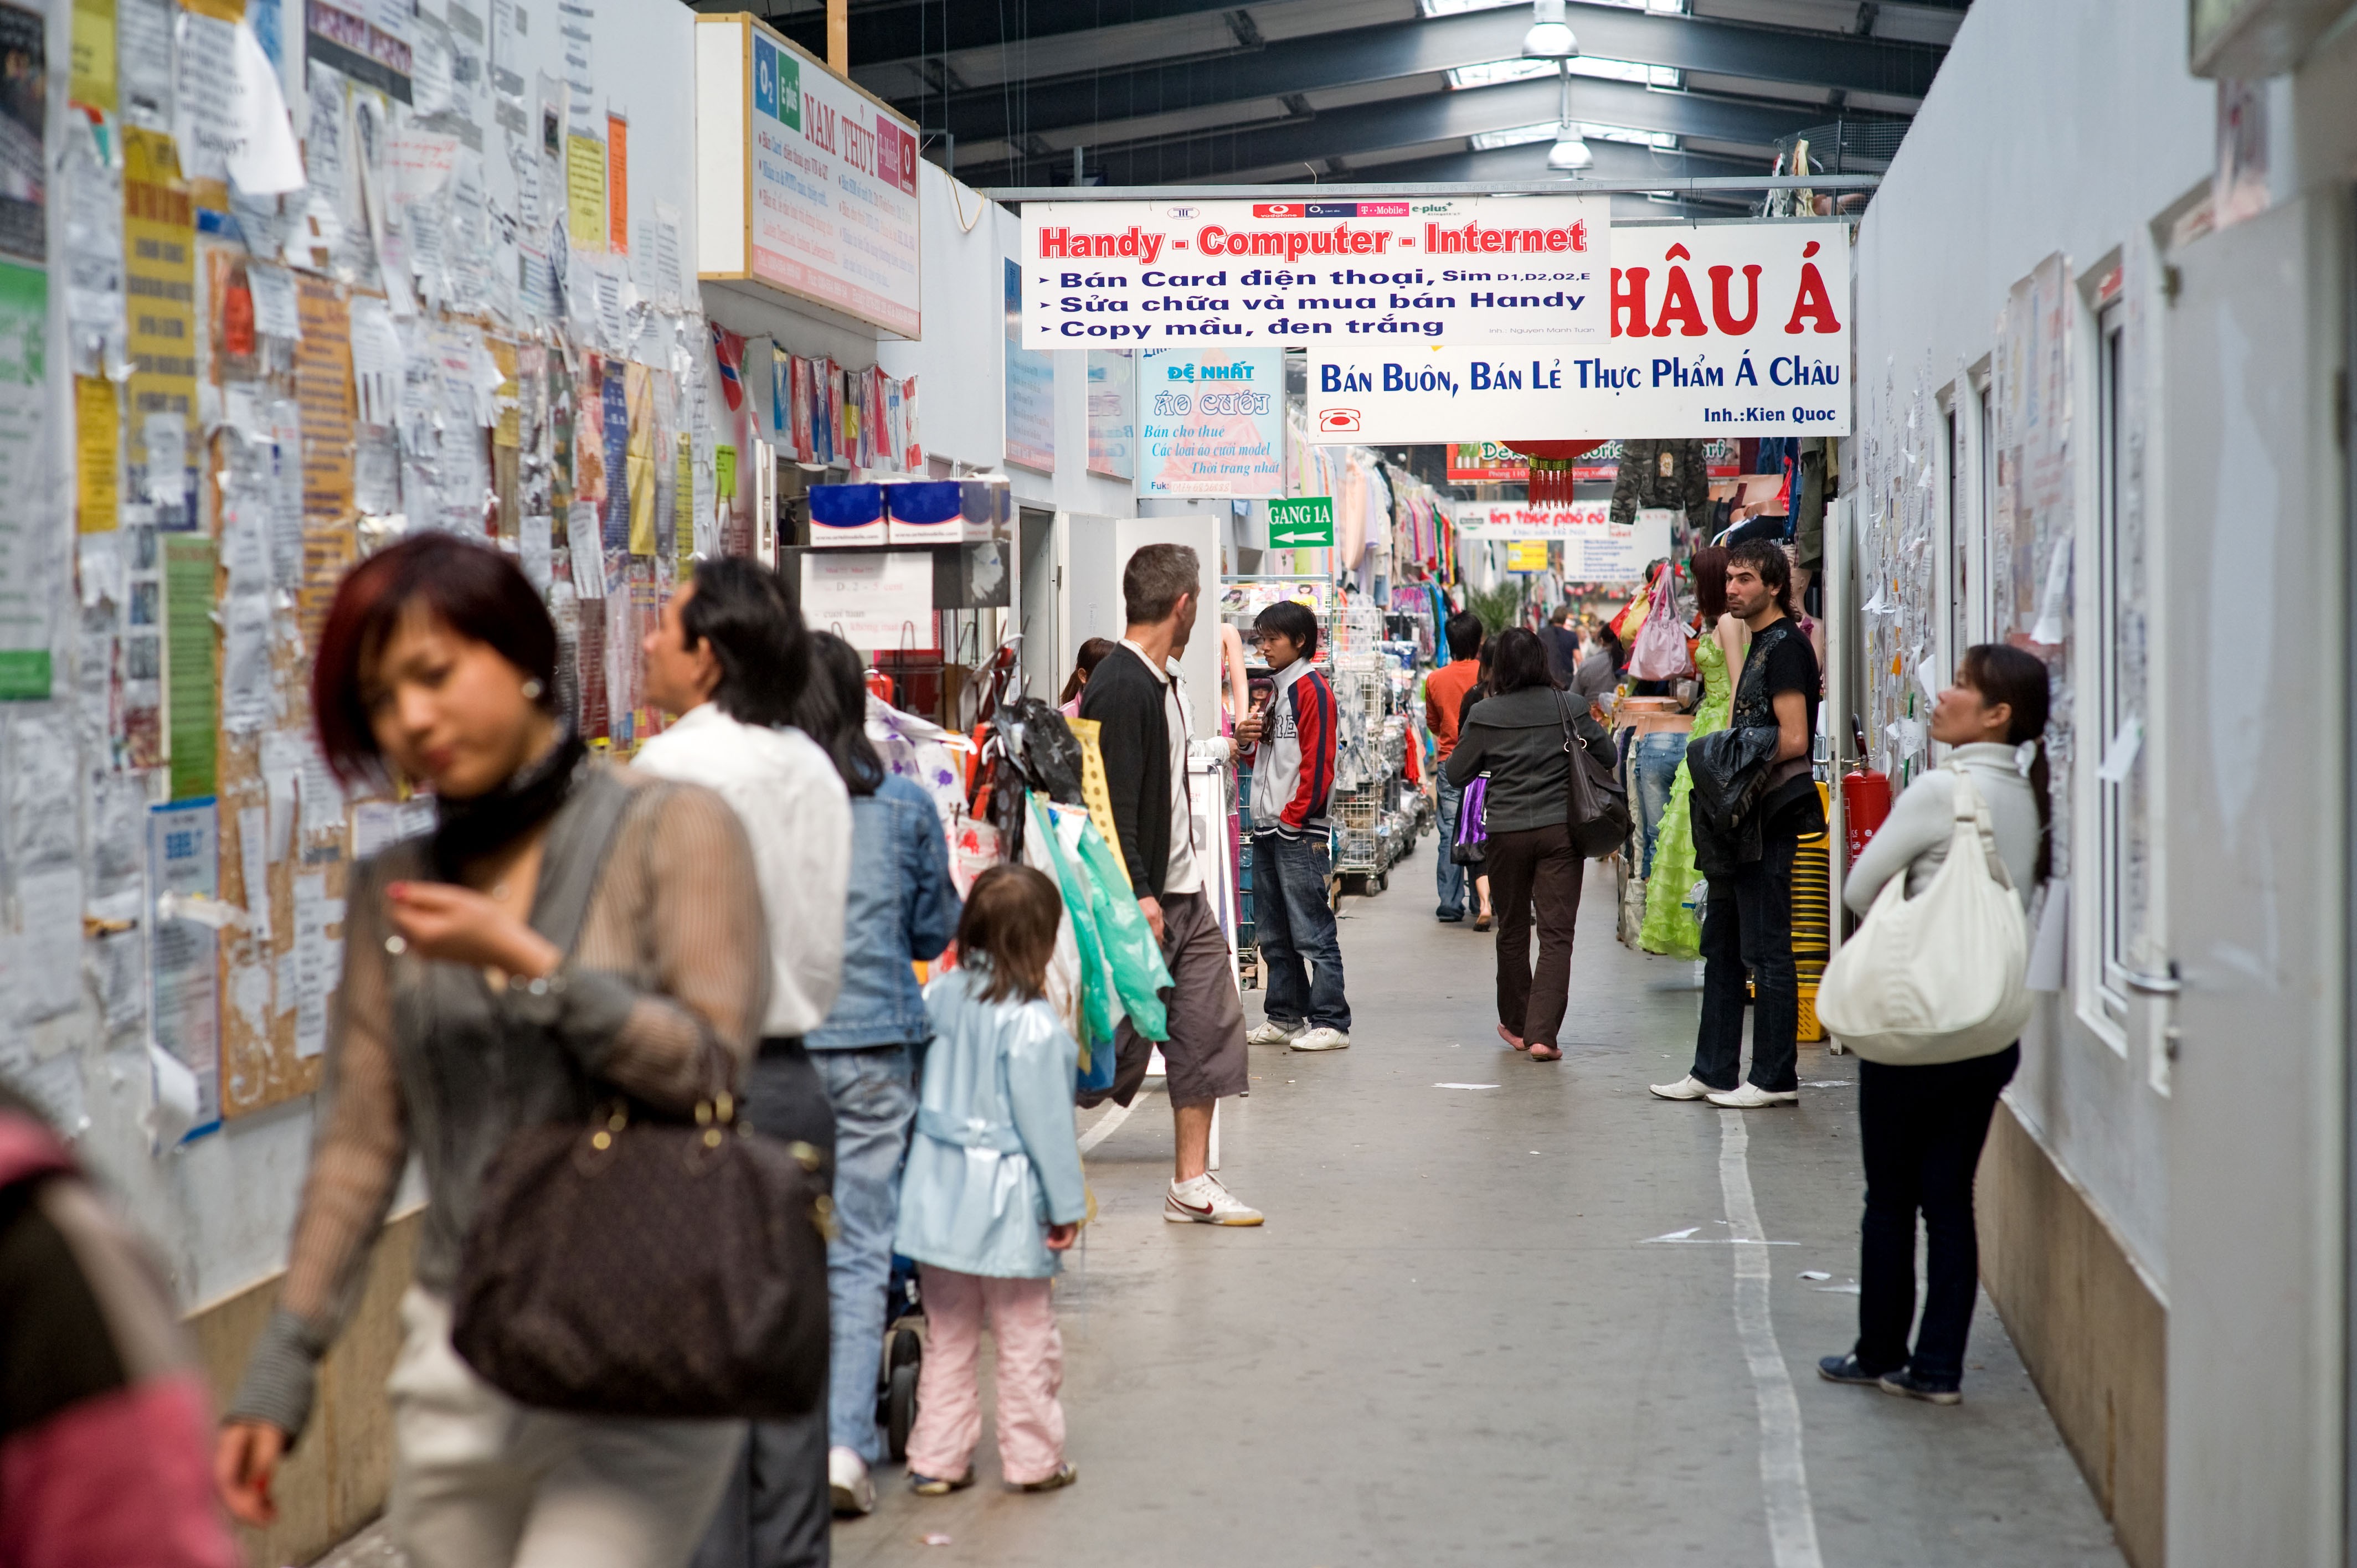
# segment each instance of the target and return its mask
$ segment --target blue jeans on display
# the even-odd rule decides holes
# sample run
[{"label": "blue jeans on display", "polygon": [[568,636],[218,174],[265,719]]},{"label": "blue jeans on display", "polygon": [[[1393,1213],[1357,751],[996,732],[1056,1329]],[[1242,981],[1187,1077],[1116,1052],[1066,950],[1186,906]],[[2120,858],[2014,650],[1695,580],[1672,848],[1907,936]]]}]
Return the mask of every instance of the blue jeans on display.
[{"label": "blue jeans on display", "polygon": [[1443,773],[1437,779],[1439,829],[1437,853],[1437,917],[1447,919],[1462,919],[1466,880],[1464,867],[1454,860],[1451,850],[1456,835],[1463,789],[1450,782]]},{"label": "blue jeans on display", "polygon": [[1680,732],[1656,732],[1638,738],[1631,759],[1638,831],[1642,848],[1640,876],[1649,876],[1660,824],[1670,800],[1678,768],[1684,761],[1689,736]]},{"label": "blue jeans on display", "polygon": [[828,1426],[830,1444],[856,1449],[871,1466],[882,1461],[885,1447],[876,1421],[877,1384],[887,1312],[886,1292],[893,1247],[899,1183],[916,1104],[913,1047],[900,1046],[809,1052],[834,1112],[835,1165],[833,1191],[838,1233],[827,1250],[832,1335]]},{"label": "blue jeans on display", "polygon": [[1336,924],[1327,896],[1328,841],[1322,832],[1294,838],[1273,832],[1254,836],[1255,933],[1266,973],[1265,1017],[1273,1022],[1349,1030],[1352,1017],[1346,999]]}]

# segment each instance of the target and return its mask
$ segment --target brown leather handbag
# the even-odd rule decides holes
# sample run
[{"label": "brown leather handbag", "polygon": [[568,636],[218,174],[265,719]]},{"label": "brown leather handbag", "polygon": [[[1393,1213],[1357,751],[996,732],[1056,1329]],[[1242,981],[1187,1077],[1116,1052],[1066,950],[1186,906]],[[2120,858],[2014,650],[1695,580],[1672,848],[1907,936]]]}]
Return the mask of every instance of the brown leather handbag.
[{"label": "brown leather handbag", "polygon": [[[525,1126],[511,1133],[482,1173],[478,1213],[466,1239],[453,1296],[453,1348],[489,1383],[527,1406],[609,1416],[662,1419],[785,1418],[813,1410],[826,1388],[829,1331],[825,1243],[834,1228],[828,1174],[816,1148],[755,1135],[726,1090],[713,1087],[688,1119],[663,1119],[616,1098],[589,1122]],[[628,790],[595,776],[570,848],[597,847],[554,866],[534,923],[569,953]]]}]

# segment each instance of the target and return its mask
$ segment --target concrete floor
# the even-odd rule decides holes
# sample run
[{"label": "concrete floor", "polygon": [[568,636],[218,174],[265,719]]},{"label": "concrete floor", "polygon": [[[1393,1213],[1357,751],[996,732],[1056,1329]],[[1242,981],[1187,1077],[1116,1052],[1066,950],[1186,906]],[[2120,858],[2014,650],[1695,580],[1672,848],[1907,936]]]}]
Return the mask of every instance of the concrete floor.
[{"label": "concrete floor", "polygon": [[[1430,844],[1394,873],[1389,894],[1347,902],[1340,930],[1356,1020],[1351,1050],[1319,1057],[1255,1047],[1253,1095],[1222,1110],[1224,1180],[1270,1219],[1254,1231],[1169,1226],[1159,1217],[1172,1141],[1166,1102],[1149,1095],[1088,1156],[1101,1215],[1061,1286],[1069,1443],[1081,1484],[1050,1497],[1004,1493],[986,1427],[978,1487],[945,1499],[917,1499],[888,1467],[877,1514],[835,1530],[836,1563],[1157,1568],[1476,1564],[1774,1564],[1774,1568],[2120,1564],[2110,1533],[1986,1302],[1976,1321],[1963,1406],[1944,1410],[1819,1380],[1813,1360],[1852,1342],[1858,1199],[1852,1059],[1804,1047],[1801,1109],[1749,1113],[1742,1157],[1769,1248],[1729,1246],[1723,1112],[1651,1100],[1643,1087],[1684,1071],[1698,1006],[1695,966],[1637,957],[1612,941],[1609,892],[1594,878],[1583,910],[1564,1062],[1534,1065],[1495,1039],[1491,938],[1432,921]],[[1787,1370],[1805,1476],[1763,1483],[1760,1376],[1775,1401]],[[1738,1255],[1767,1260],[1769,1316],[1781,1356],[1750,1363],[1738,1337]],[[1815,1552],[1791,1531],[1804,1494]],[[1771,1547],[1769,1493],[1785,1530]]]}]

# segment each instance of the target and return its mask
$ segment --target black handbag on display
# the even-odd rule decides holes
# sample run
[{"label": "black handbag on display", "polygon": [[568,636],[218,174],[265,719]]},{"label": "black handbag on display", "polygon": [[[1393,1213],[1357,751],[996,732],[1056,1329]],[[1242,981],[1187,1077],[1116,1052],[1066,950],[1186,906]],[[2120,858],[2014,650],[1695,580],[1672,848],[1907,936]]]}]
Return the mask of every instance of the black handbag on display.
[{"label": "black handbag on display", "polygon": [[[1576,729],[1573,710],[1565,693],[1556,694],[1568,769],[1566,825],[1574,846],[1583,859],[1607,858],[1628,841],[1634,824],[1626,789],[1616,769],[1598,759]],[[1609,747],[1610,742],[1593,720],[1581,714],[1578,720],[1595,730]]]}]

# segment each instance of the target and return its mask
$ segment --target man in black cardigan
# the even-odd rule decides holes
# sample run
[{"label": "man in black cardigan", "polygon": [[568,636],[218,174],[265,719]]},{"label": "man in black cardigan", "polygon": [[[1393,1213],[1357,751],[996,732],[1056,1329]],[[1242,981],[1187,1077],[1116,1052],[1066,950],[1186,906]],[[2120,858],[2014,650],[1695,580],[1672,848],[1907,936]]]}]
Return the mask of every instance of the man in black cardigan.
[{"label": "man in black cardigan", "polygon": [[[1207,1169],[1211,1116],[1217,1099],[1248,1092],[1248,1062],[1242,1004],[1231,972],[1228,943],[1204,889],[1202,860],[1215,846],[1196,844],[1187,784],[1188,707],[1178,662],[1193,629],[1200,597],[1200,564],[1192,548],[1156,543],[1137,550],[1124,569],[1125,635],[1092,674],[1082,699],[1081,716],[1097,722],[1117,837],[1139,905],[1159,940],[1174,983],[1168,1004],[1169,1038],[1161,1044],[1176,1130],[1175,1176],[1166,1195],[1166,1220],[1225,1225],[1259,1225],[1264,1216],[1235,1199]],[[1115,1081],[1110,1096],[1126,1106],[1144,1079],[1153,1047],[1125,1022],[1117,1028]]]}]

